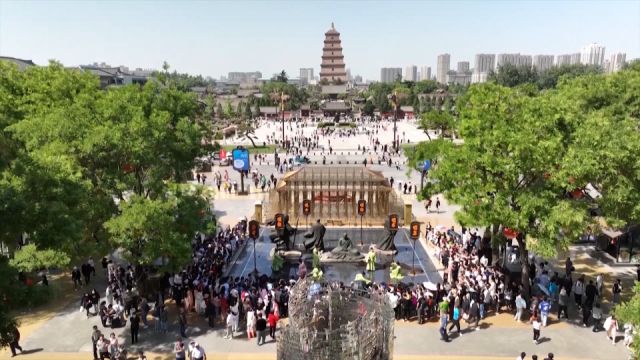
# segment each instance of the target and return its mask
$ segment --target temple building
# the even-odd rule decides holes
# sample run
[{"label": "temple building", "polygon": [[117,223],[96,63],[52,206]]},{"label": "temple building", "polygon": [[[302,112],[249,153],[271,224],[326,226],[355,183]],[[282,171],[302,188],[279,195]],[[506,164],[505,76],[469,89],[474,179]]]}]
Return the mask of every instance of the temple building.
[{"label": "temple building", "polygon": [[325,37],[323,51],[320,75],[320,82],[339,84],[346,83],[347,79],[347,74],[345,66],[340,37],[340,33],[336,31],[333,22],[331,28],[325,33]]}]

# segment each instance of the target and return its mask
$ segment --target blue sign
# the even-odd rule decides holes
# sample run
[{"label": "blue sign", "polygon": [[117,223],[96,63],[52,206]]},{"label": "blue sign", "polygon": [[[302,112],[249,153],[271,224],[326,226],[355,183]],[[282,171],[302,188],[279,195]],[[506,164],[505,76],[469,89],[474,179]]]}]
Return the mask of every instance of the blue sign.
[{"label": "blue sign", "polygon": [[425,160],[423,163],[423,170],[426,171],[430,169],[431,164],[430,160]]},{"label": "blue sign", "polygon": [[248,171],[250,167],[249,154],[248,150],[243,148],[237,148],[232,151],[233,161],[233,168],[238,171]]}]

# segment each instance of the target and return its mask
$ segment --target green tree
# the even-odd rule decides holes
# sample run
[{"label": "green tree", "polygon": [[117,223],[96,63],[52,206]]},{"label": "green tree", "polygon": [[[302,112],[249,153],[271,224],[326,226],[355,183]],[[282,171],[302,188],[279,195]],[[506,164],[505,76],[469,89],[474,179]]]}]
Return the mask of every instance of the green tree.
[{"label": "green tree", "polygon": [[453,133],[453,129],[455,124],[455,120],[454,116],[450,112],[445,111],[432,110],[421,115],[420,126],[425,132],[431,141],[431,138],[428,133],[428,130],[439,130],[442,137],[452,137]]},{"label": "green tree", "polygon": [[288,77],[285,71],[283,69],[278,75],[275,80],[277,82],[283,83],[287,83],[288,81]]},{"label": "green tree", "polygon": [[601,67],[592,65],[574,64],[572,65],[563,65],[558,67],[554,67],[540,74],[537,81],[537,85],[539,89],[548,89],[555,88],[561,78],[570,79],[591,74],[599,74],[603,72]]},{"label": "green tree", "polygon": [[375,109],[375,107],[371,101],[366,101],[363,107],[363,113],[368,116],[373,116]]},{"label": "green tree", "polygon": [[[571,185],[566,177],[545,175],[565,166],[569,144],[563,140],[571,136],[572,126],[562,126],[567,110],[549,94],[531,97],[514,90],[490,83],[472,87],[459,102],[460,108],[459,122],[456,129],[464,140],[462,144],[441,148],[429,175],[432,182],[424,189],[425,195],[442,192],[449,201],[461,205],[462,209],[455,215],[459,222],[468,226],[480,226],[495,225],[516,230],[519,234],[517,238],[525,294],[529,293],[528,275],[529,271],[528,250],[533,249],[538,255],[553,256],[559,248],[564,248],[584,231],[588,220],[585,202],[574,201],[564,196]],[[422,161],[424,154],[435,153],[428,141],[419,145],[412,156],[412,162]]]},{"label": "green tree", "polygon": [[191,255],[191,240],[197,231],[203,231],[207,228],[208,208],[208,198],[199,190],[186,189],[182,186],[175,185],[170,187],[165,195],[154,199],[150,199],[135,195],[120,204],[121,212],[118,216],[107,221],[105,226],[111,235],[115,244],[126,250],[125,254],[130,262],[136,264],[151,264],[161,259],[164,266],[174,270],[181,268],[189,262]]},{"label": "green tree", "polygon": [[505,64],[497,67],[497,71],[491,71],[488,77],[490,81],[503,86],[512,87],[527,83],[536,83],[538,79],[538,75],[535,69],[534,69],[529,66],[518,66],[510,64]]},{"label": "green tree", "polygon": [[66,253],[52,249],[42,250],[38,250],[36,244],[29,244],[24,246],[14,253],[14,258],[10,260],[10,265],[22,271],[30,272],[43,269],[60,268],[66,267],[70,262],[70,258]]},{"label": "green tree", "polygon": [[[621,323],[629,323],[633,325],[635,329],[640,328],[640,282],[636,282],[633,291],[633,295],[631,299],[615,307],[615,315]],[[635,354],[636,358],[640,356],[640,332],[635,331],[634,338],[632,344],[633,353]]]},{"label": "green tree", "polygon": [[219,119],[226,119],[227,117],[227,116],[224,111],[221,104],[219,102],[216,107],[216,113]]}]

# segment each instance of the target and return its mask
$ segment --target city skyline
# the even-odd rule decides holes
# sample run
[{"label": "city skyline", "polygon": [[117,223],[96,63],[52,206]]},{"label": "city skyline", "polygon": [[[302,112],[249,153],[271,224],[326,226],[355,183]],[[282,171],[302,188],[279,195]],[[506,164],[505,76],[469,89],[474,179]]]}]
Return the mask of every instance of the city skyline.
[{"label": "city skyline", "polygon": [[[319,74],[324,36],[333,21],[341,34],[344,58],[353,75],[360,75],[369,80],[379,80],[381,67],[405,67],[415,63],[437,69],[437,55],[451,53],[450,66],[466,60],[474,67],[475,54],[519,53],[525,55],[557,55],[577,53],[588,44],[598,43],[606,48],[605,60],[615,53],[626,53],[627,60],[640,57],[640,36],[628,36],[633,33],[640,34],[640,2],[590,2],[580,7],[577,2],[553,2],[553,12],[548,11],[549,2],[451,2],[408,2],[397,6],[409,5],[416,10],[397,19],[385,18],[390,3],[372,2],[363,7],[361,2],[278,3],[288,10],[278,12],[275,3],[245,2],[236,3],[216,2],[162,2],[163,6],[154,6],[149,2],[57,2],[53,3],[2,1],[0,5],[0,55],[29,59],[43,66],[50,59],[56,59],[69,66],[99,62],[136,68],[161,68],[163,61],[167,61],[173,70],[217,78],[230,72],[261,71],[265,78],[284,69],[290,77],[296,77],[300,68],[313,68]],[[450,11],[462,14],[454,22],[447,16],[436,16]],[[424,46],[416,46],[416,39],[424,39]],[[336,13],[336,5],[343,9]]]}]

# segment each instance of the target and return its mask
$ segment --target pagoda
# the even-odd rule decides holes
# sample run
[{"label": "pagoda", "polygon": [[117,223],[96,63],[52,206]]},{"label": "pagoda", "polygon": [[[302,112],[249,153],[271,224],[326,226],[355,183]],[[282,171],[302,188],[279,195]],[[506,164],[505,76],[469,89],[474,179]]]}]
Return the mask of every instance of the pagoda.
[{"label": "pagoda", "polygon": [[330,29],[325,33],[325,37],[323,51],[320,75],[320,81],[326,80],[330,83],[337,84],[344,84],[347,80],[347,75],[345,67],[344,58],[341,45],[340,34],[335,28],[333,22]]}]

